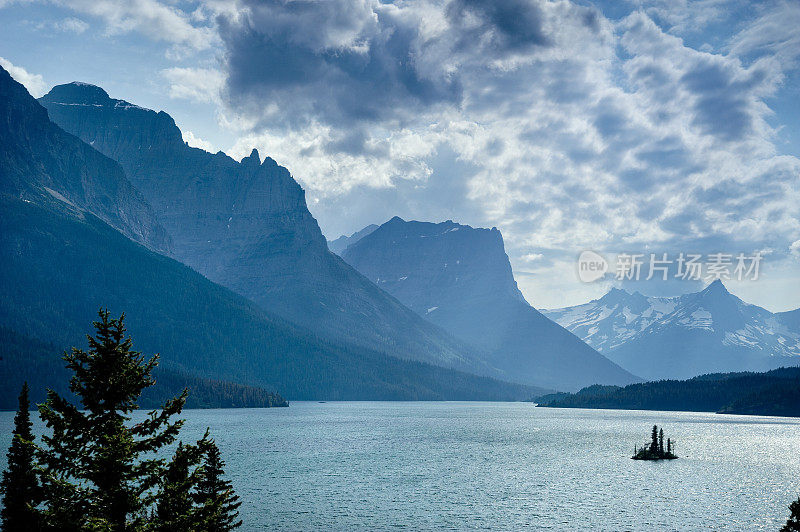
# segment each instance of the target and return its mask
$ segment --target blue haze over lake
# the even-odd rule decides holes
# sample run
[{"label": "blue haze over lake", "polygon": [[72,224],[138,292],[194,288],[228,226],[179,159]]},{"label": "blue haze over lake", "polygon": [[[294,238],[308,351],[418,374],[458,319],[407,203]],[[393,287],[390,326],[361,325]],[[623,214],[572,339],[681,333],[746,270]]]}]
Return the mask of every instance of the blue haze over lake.
[{"label": "blue haze over lake", "polygon": [[[466,528],[511,529],[683,530],[687,529],[776,530],[788,517],[788,504],[800,494],[800,419],[790,419],[693,413],[556,409],[537,408],[527,403],[294,402],[290,408],[239,410],[189,410],[182,435],[185,441],[196,440],[209,425],[227,463],[227,470],[243,500],[244,530],[329,530]],[[653,423],[663,425],[666,435],[676,439],[679,460],[664,462],[631,461],[634,444],[645,443]],[[8,448],[13,419],[12,412],[1,412],[0,419],[1,447]],[[0,464],[5,467],[4,451]]]}]

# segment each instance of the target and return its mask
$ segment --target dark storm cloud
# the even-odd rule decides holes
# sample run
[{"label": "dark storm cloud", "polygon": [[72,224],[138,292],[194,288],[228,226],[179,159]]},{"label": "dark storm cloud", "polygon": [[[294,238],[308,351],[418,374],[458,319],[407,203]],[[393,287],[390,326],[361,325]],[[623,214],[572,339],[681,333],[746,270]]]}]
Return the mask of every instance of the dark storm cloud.
[{"label": "dark storm cloud", "polygon": [[534,47],[548,46],[549,41],[542,27],[542,12],[535,2],[524,0],[481,1],[477,0],[455,0],[446,9],[447,28],[433,37],[420,35],[420,12],[388,5],[355,0],[293,1],[270,0],[261,2],[250,0],[237,17],[220,16],[218,24],[225,52],[224,61],[227,77],[225,95],[235,109],[251,111],[277,106],[279,110],[264,120],[307,121],[311,119],[337,126],[396,119],[401,120],[409,113],[432,108],[439,104],[459,106],[463,98],[462,82],[465,65],[478,59],[482,62]]},{"label": "dark storm cloud", "polygon": [[472,47],[474,43],[486,39],[495,50],[505,51],[521,49],[537,45],[541,46],[551,44],[542,27],[542,14],[538,4],[525,0],[455,0],[447,7],[447,15],[452,24],[462,30],[457,47],[462,50]]},{"label": "dark storm cloud", "polygon": [[282,106],[287,115],[303,120],[305,114],[332,123],[378,119],[391,114],[399,105],[429,105],[439,102],[457,102],[461,96],[458,82],[443,75],[437,78],[424,77],[416,70],[414,45],[418,30],[413,26],[387,20],[388,15],[353,8],[355,3],[346,1],[312,2],[305,1],[291,2],[269,1],[252,3],[237,22],[221,17],[219,30],[225,46],[225,64],[227,71],[227,93],[235,107],[246,104],[266,106],[272,102]]},{"label": "dark storm cloud", "polygon": [[764,82],[767,73],[760,70],[753,70],[746,79],[737,79],[731,69],[727,68],[713,57],[695,64],[681,79],[687,89],[697,95],[694,124],[706,132],[728,141],[737,141],[752,132],[754,125],[754,114],[752,108],[752,91]]}]

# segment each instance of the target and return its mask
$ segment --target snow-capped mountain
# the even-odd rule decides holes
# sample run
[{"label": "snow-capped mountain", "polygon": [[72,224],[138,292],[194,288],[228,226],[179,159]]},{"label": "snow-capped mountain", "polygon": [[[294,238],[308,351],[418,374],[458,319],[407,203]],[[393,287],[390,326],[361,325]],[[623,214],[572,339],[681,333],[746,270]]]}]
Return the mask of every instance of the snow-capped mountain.
[{"label": "snow-capped mountain", "polygon": [[656,321],[675,310],[679,298],[660,298],[644,296],[638,292],[630,293],[621,289],[613,288],[600,299],[577,306],[541,311],[549,318],[571,331],[600,352],[614,349],[641,332]]},{"label": "snow-capped mountain", "polygon": [[628,370],[645,378],[688,378],[702,373],[730,371],[763,370],[781,366],[800,364],[800,329],[789,319],[745,302],[729,293],[721,281],[715,281],[701,291],[672,298],[659,298],[613,289],[602,298],[579,306],[542,311],[549,317]]}]

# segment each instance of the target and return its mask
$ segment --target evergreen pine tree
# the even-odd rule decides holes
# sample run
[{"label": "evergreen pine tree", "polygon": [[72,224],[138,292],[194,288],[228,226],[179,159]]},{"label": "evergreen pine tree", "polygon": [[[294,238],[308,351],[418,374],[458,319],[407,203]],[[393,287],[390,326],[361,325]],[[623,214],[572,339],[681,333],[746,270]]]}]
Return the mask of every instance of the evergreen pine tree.
[{"label": "evergreen pine tree", "polygon": [[111,319],[108,310],[100,310],[98,321],[94,322],[95,336],[88,336],[89,351],[74,349],[64,355],[67,367],[74,372],[69,388],[80,400],[81,408],[49,390],[47,400],[40,408],[40,415],[53,434],[42,438],[44,446],[37,454],[45,472],[42,476],[48,526],[56,529],[97,528],[119,531],[141,528],[146,521],[146,508],[152,501],[151,489],[158,483],[164,469],[164,459],[142,457],[173,442],[182,424],[182,420],[170,421],[173,415],[180,413],[186,398],[186,392],[166,403],[162,410],[151,411],[144,421],[130,427],[130,415],[137,407],[137,400],[143,390],[154,383],[151,373],[158,360],[157,354],[148,360],[140,353],[132,350],[131,340],[125,336],[124,314],[118,319]]},{"label": "evergreen pine tree", "polygon": [[654,425],[652,430],[651,439],[650,451],[654,453],[658,451],[658,429],[656,425]]},{"label": "evergreen pine tree", "polygon": [[197,484],[198,474],[197,467],[202,457],[202,452],[199,445],[185,445],[181,442],[178,446],[171,461],[167,466],[162,479],[160,491],[157,496],[156,512],[154,521],[156,530],[167,532],[184,530],[189,531],[196,531],[201,530],[197,509],[194,507],[192,489]]},{"label": "evergreen pine tree", "polygon": [[790,512],[790,516],[785,525],[781,528],[781,532],[800,532],[800,498],[789,505]]},{"label": "evergreen pine tree", "polygon": [[37,531],[40,526],[40,514],[36,507],[41,503],[41,489],[38,481],[34,459],[35,450],[32,423],[30,419],[29,388],[27,382],[23,386],[18,400],[19,406],[14,421],[14,428],[11,445],[7,454],[8,468],[3,472],[0,484],[0,491],[3,495],[2,530],[9,532],[16,531]]},{"label": "evergreen pine tree", "polygon": [[663,454],[664,452],[664,437],[663,428],[661,428],[659,434],[659,452]]},{"label": "evergreen pine tree", "polygon": [[224,466],[219,449],[213,440],[208,439],[208,430],[200,444],[204,449],[204,458],[197,489],[196,498],[202,522],[200,530],[210,532],[225,532],[240,527],[243,521],[238,520],[238,509],[241,504],[233,489],[231,482],[224,479]]}]

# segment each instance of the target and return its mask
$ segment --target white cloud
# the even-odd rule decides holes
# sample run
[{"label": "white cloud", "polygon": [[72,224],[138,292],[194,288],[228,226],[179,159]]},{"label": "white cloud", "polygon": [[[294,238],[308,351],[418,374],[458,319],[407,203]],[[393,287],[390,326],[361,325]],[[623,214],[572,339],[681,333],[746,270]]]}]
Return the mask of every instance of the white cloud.
[{"label": "white cloud", "polygon": [[729,50],[731,54],[738,56],[754,56],[768,55],[777,59],[786,69],[796,67],[800,58],[800,33],[798,29],[800,25],[800,2],[781,1],[765,12],[757,19],[737,33],[730,41]]},{"label": "white cloud", "polygon": [[[442,69],[459,81],[462,97],[456,102],[439,102],[426,108],[397,101],[392,112],[367,121],[339,122],[322,112],[316,114],[314,96],[299,90],[277,96],[277,103],[255,98],[259,105],[228,108],[227,121],[238,124],[241,137],[232,150],[239,157],[255,146],[288,167],[307,189],[314,213],[328,234],[345,234],[393,214],[436,221],[447,216],[466,223],[501,228],[515,269],[528,271],[536,264],[536,281],[529,275],[521,285],[537,291],[574,282],[574,269],[553,267],[583,248],[615,252],[653,247],[666,252],[685,246],[708,246],[735,251],[773,247],[785,249],[790,236],[800,231],[799,158],[778,155],[774,144],[777,133],[766,121],[772,115],[765,99],[774,94],[783,77],[770,53],[745,63],[732,52],[714,53],[695,50],[674,34],[663,30],[645,12],[636,12],[616,23],[566,1],[542,3],[543,30],[550,44],[501,57],[453,51],[457,36],[437,5],[420,1],[385,7],[395,17],[416,24],[418,41],[407,47],[429,53],[415,64],[417,74],[434,80]],[[716,20],[718,3],[707,3],[707,20]],[[308,111],[309,121],[291,120]],[[676,15],[675,25],[689,19]],[[346,43],[367,43],[347,37]],[[537,305],[537,296],[525,294]]]},{"label": "white cloud", "polygon": [[72,33],[81,34],[89,28],[89,24],[82,20],[74,17],[69,17],[53,23],[53,28],[59,31]]},{"label": "white cloud", "polygon": [[800,239],[791,243],[789,247],[790,252],[795,258],[800,259]]},{"label": "white cloud", "polygon": [[216,153],[214,147],[211,143],[200,138],[194,135],[192,131],[187,130],[182,132],[182,137],[185,143],[189,146],[202,149],[211,153]]},{"label": "white cloud", "polygon": [[186,99],[198,102],[211,103],[220,103],[220,93],[224,80],[224,74],[217,70],[201,68],[188,68],[176,67],[162,70],[161,74],[166,78],[170,86],[170,97]]},{"label": "white cloud", "polygon": [[59,3],[78,12],[101,19],[105,24],[105,30],[108,35],[122,34],[136,31],[154,40],[162,41],[192,50],[207,50],[218,43],[218,35],[212,26],[194,26],[190,15],[171,5],[154,0],[133,0],[122,2],[111,0],[58,0]]},{"label": "white cloud", "polygon": [[42,76],[38,74],[34,74],[30,73],[22,67],[13,64],[7,59],[0,57],[0,66],[7,70],[13,78],[24,86],[32,96],[37,98],[42,96],[46,93],[47,87]]}]

